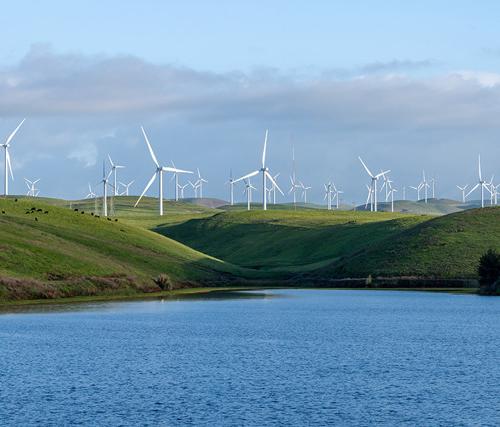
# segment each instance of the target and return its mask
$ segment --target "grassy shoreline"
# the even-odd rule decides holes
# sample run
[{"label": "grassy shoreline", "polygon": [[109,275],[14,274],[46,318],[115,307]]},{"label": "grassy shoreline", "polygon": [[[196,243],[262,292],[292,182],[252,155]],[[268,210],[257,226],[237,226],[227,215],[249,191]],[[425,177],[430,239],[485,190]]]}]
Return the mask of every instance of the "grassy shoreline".
[{"label": "grassy shoreline", "polygon": [[170,299],[196,297],[215,293],[272,290],[284,290],[288,289],[299,290],[328,290],[333,291],[337,290],[372,291],[395,291],[418,292],[432,292],[457,294],[478,295],[478,289],[474,288],[446,288],[440,287],[418,288],[402,288],[358,287],[354,288],[350,287],[292,287],[288,286],[236,287],[221,287],[191,288],[140,294],[122,294],[68,297],[64,298],[0,301],[0,313],[6,311],[10,308],[19,307],[27,307],[53,305],[101,302],[139,301],[161,299]]}]

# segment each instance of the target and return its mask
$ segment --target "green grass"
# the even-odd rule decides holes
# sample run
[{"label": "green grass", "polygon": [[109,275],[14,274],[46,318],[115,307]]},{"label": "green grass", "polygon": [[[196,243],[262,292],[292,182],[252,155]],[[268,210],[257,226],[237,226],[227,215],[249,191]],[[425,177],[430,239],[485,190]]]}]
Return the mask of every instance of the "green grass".
[{"label": "green grass", "polygon": [[478,260],[481,254],[491,247],[500,249],[500,207],[470,210],[440,217],[420,215],[342,211],[276,211],[224,212],[207,218],[190,220],[182,224],[159,227],[158,231],[201,251],[234,264],[263,271],[298,273],[313,279],[378,276],[408,276],[446,278],[475,278]]},{"label": "green grass", "polygon": [[196,249],[232,263],[251,268],[268,269],[277,269],[297,272],[305,270],[315,269],[346,254],[361,250],[368,245],[382,240],[429,219],[431,217],[400,214],[342,211],[309,211],[271,210],[267,212],[257,210],[253,211],[226,212],[202,219],[193,219],[182,224],[158,227],[157,231]]},{"label": "green grass", "polygon": [[[0,199],[0,209],[6,213],[0,215],[0,277],[14,279],[33,279],[42,283],[58,284],[70,293],[72,286],[106,287],[106,283],[120,287],[154,286],[152,278],[162,273],[168,274],[175,283],[199,284],[224,282],[232,279],[235,274],[242,274],[241,269],[201,253],[151,231],[131,225],[123,218],[117,221],[94,217],[87,211],[83,213],[48,204],[38,200],[20,198],[16,203],[13,199]],[[44,212],[26,213],[32,207],[40,208]]]}]

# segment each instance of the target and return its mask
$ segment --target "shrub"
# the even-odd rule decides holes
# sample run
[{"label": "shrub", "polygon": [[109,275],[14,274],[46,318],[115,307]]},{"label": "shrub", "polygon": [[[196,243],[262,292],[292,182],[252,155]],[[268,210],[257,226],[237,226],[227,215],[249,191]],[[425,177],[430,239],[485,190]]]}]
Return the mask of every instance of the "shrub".
[{"label": "shrub", "polygon": [[480,284],[484,286],[489,286],[496,282],[500,277],[500,255],[495,249],[490,249],[482,255],[479,262],[478,273],[480,277]]},{"label": "shrub", "polygon": [[160,274],[157,278],[153,279],[156,285],[162,290],[166,290],[170,291],[174,289],[173,283],[172,282],[170,278],[167,274]]}]

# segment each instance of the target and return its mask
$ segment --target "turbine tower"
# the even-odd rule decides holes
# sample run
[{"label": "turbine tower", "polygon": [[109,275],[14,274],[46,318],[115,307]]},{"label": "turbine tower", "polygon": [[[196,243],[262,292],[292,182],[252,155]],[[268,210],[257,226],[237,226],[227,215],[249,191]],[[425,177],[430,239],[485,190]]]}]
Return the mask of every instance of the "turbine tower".
[{"label": "turbine tower", "polygon": [[5,142],[1,145],[4,149],[4,195],[7,196],[8,194],[8,177],[10,171],[11,180],[14,180],[9,152],[10,144],[12,140],[23,123],[24,123],[25,119],[23,119],[11,134],[7,138]]},{"label": "turbine tower", "polygon": [[371,191],[369,191],[370,203],[370,210],[375,212],[378,210],[377,203],[377,183],[379,178],[384,176],[390,172],[390,170],[384,171],[376,175],[373,175],[362,159],[358,155],[358,158],[371,179]]},{"label": "turbine tower", "polygon": [[252,190],[256,190],[256,187],[253,186],[250,181],[250,178],[244,180],[245,185],[244,194],[246,194],[247,200],[247,210],[250,210],[251,206],[252,198]]},{"label": "turbine tower", "polygon": [[160,166],[158,161],[152,148],[146,133],[143,127],[141,125],[141,129],[147,146],[151,157],[156,168],[151,178],[147,184],[139,198],[133,207],[136,207],[144,195],[153,183],[158,176],[159,180],[159,192],[158,196],[159,200],[159,215],[163,217],[163,172],[189,173],[193,173],[192,172],[174,168],[172,167]]},{"label": "turbine tower", "polygon": [[103,159],[103,177],[101,182],[103,183],[103,216],[107,217],[108,215],[107,196],[108,198],[107,188],[109,184],[109,179],[113,171],[112,168],[106,176],[105,163]]},{"label": "turbine tower", "polygon": [[268,168],[266,164],[266,154],[267,148],[268,130],[266,130],[263,150],[262,157],[261,168],[235,180],[235,183],[252,177],[262,173],[262,206],[263,210],[267,210],[267,178],[283,196],[284,194],[270,173]]},{"label": "turbine tower", "polygon": [[330,182],[327,183],[329,184],[324,184],[325,193],[324,200],[327,200],[327,210],[331,210],[332,208],[332,183]]},{"label": "turbine tower", "polygon": [[234,204],[234,181],[233,176],[232,169],[230,169],[229,180],[224,184],[229,185],[230,189],[230,205],[233,206]]}]

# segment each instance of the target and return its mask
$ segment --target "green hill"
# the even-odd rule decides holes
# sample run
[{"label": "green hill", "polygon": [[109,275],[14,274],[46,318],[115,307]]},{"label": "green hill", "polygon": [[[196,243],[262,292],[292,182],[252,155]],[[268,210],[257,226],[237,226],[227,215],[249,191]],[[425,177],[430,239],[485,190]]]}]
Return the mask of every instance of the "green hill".
[{"label": "green hill", "polygon": [[362,251],[344,255],[342,259],[317,272],[319,276],[350,277],[385,276],[407,276],[449,278],[475,278],[479,257],[490,248],[500,250],[500,207],[475,209],[434,218],[416,225],[399,234],[371,244]]},{"label": "green hill", "polygon": [[232,263],[251,268],[266,269],[278,268],[282,270],[293,271],[318,267],[318,263],[329,262],[350,252],[355,251],[400,232],[430,218],[425,216],[413,216],[401,214],[339,211],[300,210],[296,211],[284,210],[273,210],[265,211],[256,210],[252,211],[234,211],[219,213],[210,217],[199,219],[193,219],[181,224],[158,227],[157,231],[196,249]]},{"label": "green hill", "polygon": [[476,267],[480,255],[490,247],[500,249],[500,207],[466,211],[439,217],[377,212],[276,211],[224,212],[207,218],[190,220],[182,224],[159,227],[158,231],[201,251],[237,265],[268,271],[296,272],[313,279],[379,276],[409,276],[451,278],[461,278],[476,277]]},{"label": "green hill", "polygon": [[241,274],[241,269],[203,254],[151,231],[130,225],[120,218],[116,221],[94,216],[88,211],[76,211],[52,205],[37,199],[20,198],[17,202],[10,198],[0,200],[0,298],[65,296],[77,294],[90,294],[112,292],[139,292],[158,289],[152,279],[161,274],[167,274],[176,285],[204,285],[212,283],[218,284],[234,280],[235,275]]}]

